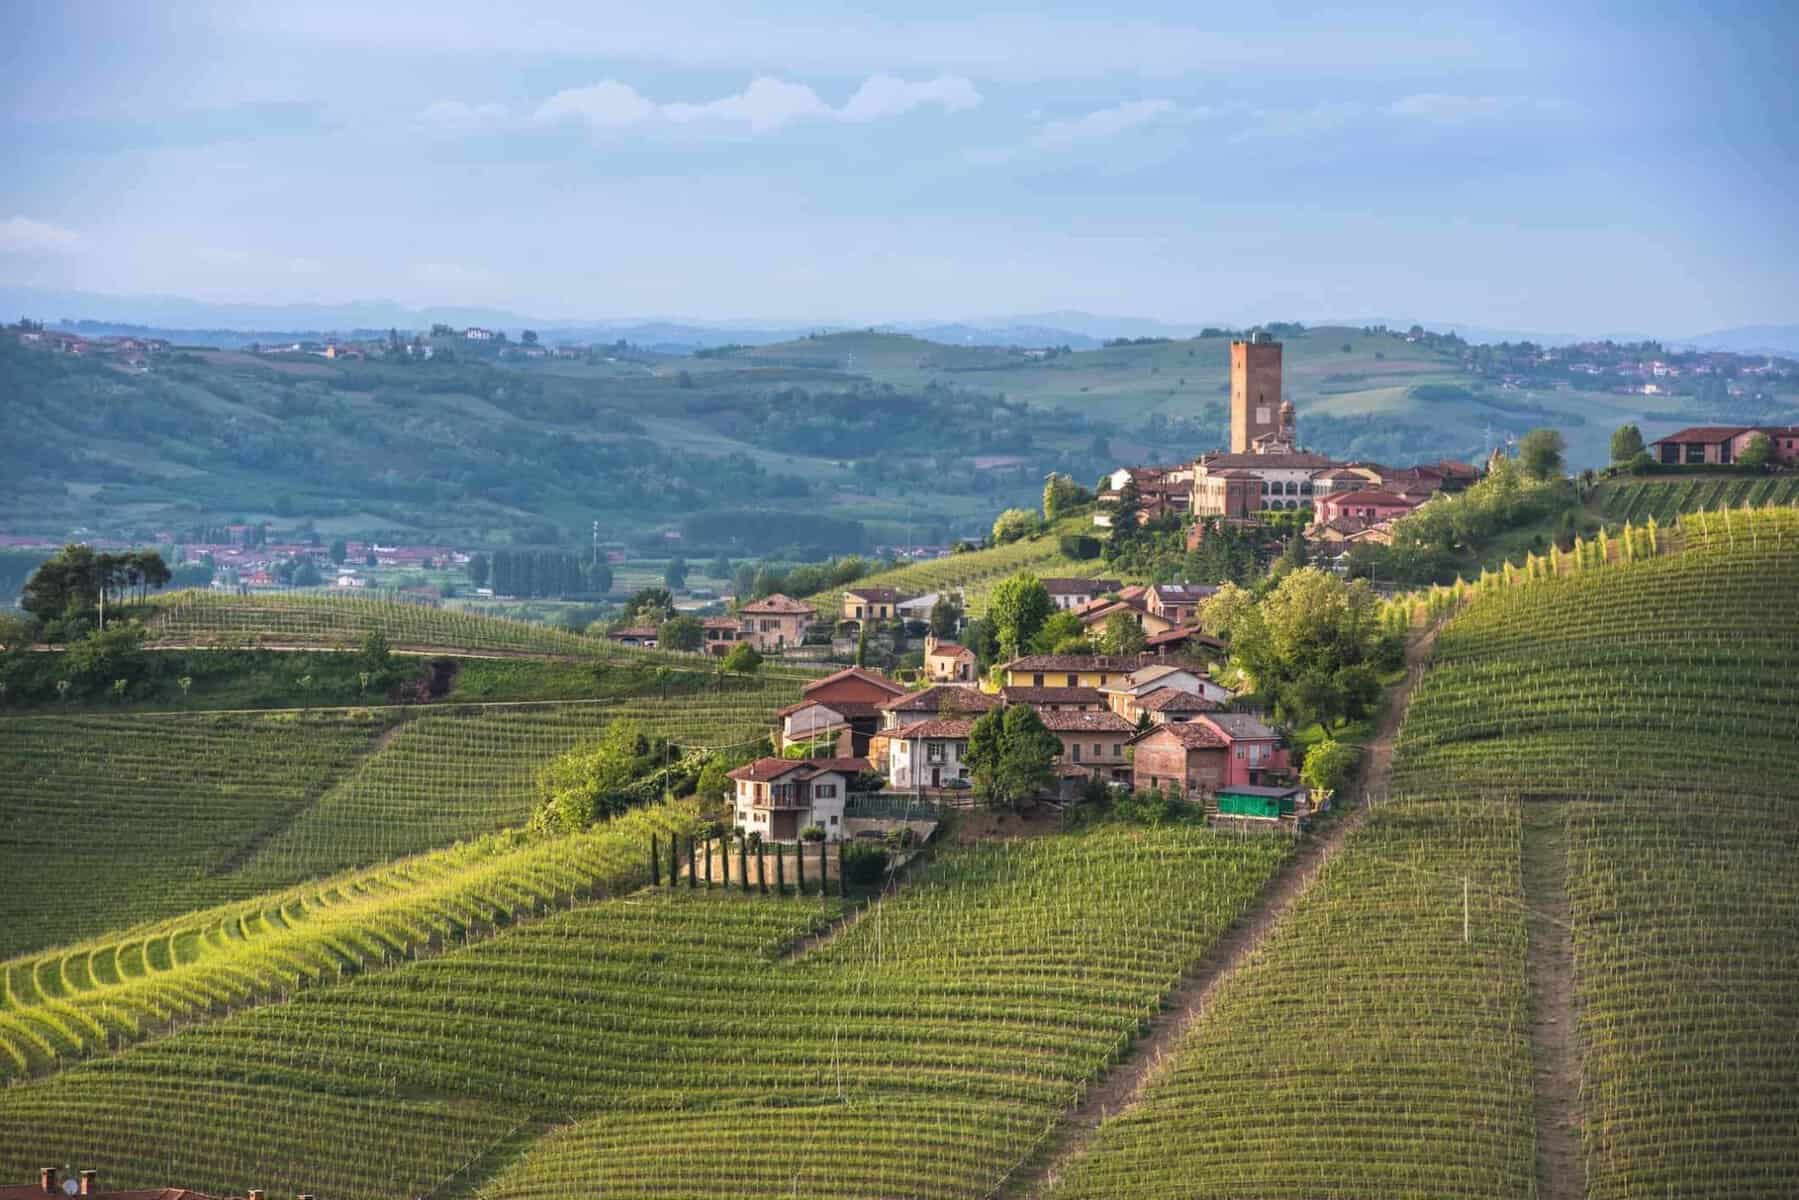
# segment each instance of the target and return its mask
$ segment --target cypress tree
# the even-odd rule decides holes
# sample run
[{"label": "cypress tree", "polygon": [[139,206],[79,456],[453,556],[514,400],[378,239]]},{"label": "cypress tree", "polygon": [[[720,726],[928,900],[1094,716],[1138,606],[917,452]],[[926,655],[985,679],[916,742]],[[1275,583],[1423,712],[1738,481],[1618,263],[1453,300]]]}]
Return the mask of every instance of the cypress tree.
[{"label": "cypress tree", "polygon": [[680,863],[679,858],[679,835],[671,831],[670,840],[670,853],[668,878],[670,888],[676,886],[678,880]]},{"label": "cypress tree", "polygon": [[776,870],[776,895],[785,896],[784,844],[777,842],[775,846]]},{"label": "cypress tree", "polygon": [[698,883],[696,871],[696,837],[689,835],[687,846],[687,866],[690,890],[697,888]]},{"label": "cypress tree", "polygon": [[740,837],[739,842],[739,855],[740,885],[743,892],[747,894],[750,889],[747,854],[747,841]]},{"label": "cypress tree", "polygon": [[757,866],[757,880],[760,893],[764,896],[768,895],[769,891],[766,875],[766,847],[758,849]]},{"label": "cypress tree", "polygon": [[657,836],[653,833],[650,838],[650,863],[652,874],[652,886],[660,886],[660,854]]},{"label": "cypress tree", "polygon": [[801,897],[805,896],[806,884],[804,866],[804,840],[796,842],[796,894]]}]

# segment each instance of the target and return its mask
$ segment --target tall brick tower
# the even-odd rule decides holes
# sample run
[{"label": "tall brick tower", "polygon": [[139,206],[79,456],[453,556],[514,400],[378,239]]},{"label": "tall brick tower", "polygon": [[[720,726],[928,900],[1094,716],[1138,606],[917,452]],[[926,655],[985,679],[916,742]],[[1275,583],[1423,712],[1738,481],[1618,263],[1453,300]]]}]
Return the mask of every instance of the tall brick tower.
[{"label": "tall brick tower", "polygon": [[1230,452],[1235,453],[1251,453],[1256,437],[1279,433],[1279,411],[1281,403],[1282,345],[1263,332],[1257,332],[1246,340],[1234,340],[1231,345],[1231,429]]}]

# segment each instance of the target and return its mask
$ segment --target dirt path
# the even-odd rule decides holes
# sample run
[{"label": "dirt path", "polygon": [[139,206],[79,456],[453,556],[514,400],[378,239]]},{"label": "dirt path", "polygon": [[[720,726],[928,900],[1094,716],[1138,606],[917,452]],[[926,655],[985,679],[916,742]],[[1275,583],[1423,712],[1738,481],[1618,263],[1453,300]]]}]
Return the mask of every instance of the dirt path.
[{"label": "dirt path", "polygon": [[1569,903],[1566,890],[1567,842],[1563,803],[1522,803],[1522,882],[1530,915],[1527,952],[1537,1146],[1538,1196],[1543,1200],[1578,1200],[1586,1194],[1580,1135],[1580,1075]]},{"label": "dirt path", "polygon": [[1207,1011],[1226,980],[1258,950],[1370,812],[1370,799],[1384,796],[1397,734],[1413,690],[1428,661],[1436,637],[1433,630],[1416,639],[1407,651],[1407,676],[1391,694],[1366,750],[1361,780],[1354,795],[1325,830],[1304,843],[1294,857],[1267,883],[1252,909],[1207,951],[1164,1001],[1163,1007],[1123,1062],[1101,1078],[1063,1118],[1034,1155],[1021,1164],[995,1193],[1003,1196],[1036,1198],[1045,1195],[1065,1168],[1083,1152],[1099,1124],[1135,1105],[1185,1034]]}]

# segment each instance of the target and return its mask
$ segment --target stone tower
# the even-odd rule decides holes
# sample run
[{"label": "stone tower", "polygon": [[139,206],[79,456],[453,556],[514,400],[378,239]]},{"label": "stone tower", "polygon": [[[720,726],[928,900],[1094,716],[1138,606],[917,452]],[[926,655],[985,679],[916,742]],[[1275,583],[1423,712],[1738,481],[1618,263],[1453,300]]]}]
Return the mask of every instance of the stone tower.
[{"label": "stone tower", "polygon": [[1256,438],[1280,433],[1279,410],[1281,403],[1281,345],[1261,331],[1246,340],[1234,340],[1231,345],[1231,429],[1230,452],[1251,453]]}]

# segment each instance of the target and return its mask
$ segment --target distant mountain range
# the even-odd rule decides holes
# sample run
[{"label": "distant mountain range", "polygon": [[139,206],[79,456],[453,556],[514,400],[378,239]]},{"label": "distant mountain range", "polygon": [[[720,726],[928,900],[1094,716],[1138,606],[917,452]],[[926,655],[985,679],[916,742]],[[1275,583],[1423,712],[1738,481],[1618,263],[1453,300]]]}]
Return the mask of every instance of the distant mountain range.
[{"label": "distant mountain range", "polygon": [[[824,323],[742,320],[713,321],[651,318],[594,321],[530,316],[506,310],[472,306],[408,307],[385,299],[333,304],[266,305],[206,301],[167,295],[127,296],[0,285],[0,313],[25,315],[54,324],[94,322],[96,332],[127,328],[216,345],[240,345],[250,341],[426,328],[434,323],[502,329],[513,335],[528,327],[550,342],[604,342],[622,339],[642,347],[674,353],[727,344],[762,345],[792,340],[805,334],[871,327],[859,322]],[[947,321],[888,322],[871,326],[951,345],[1062,345],[1089,350],[1113,338],[1192,337],[1207,325],[1232,326],[1242,322],[1168,322],[1150,318],[1098,315],[1077,311],[1055,311]],[[1308,325],[1384,326],[1403,329],[1415,324],[1479,343],[1531,341],[1549,346],[1602,338],[1624,341],[1658,340],[1671,347],[1799,356],[1799,325],[1756,324],[1685,336],[1624,332],[1594,334],[1506,329],[1453,321],[1385,317],[1309,320]]]}]

